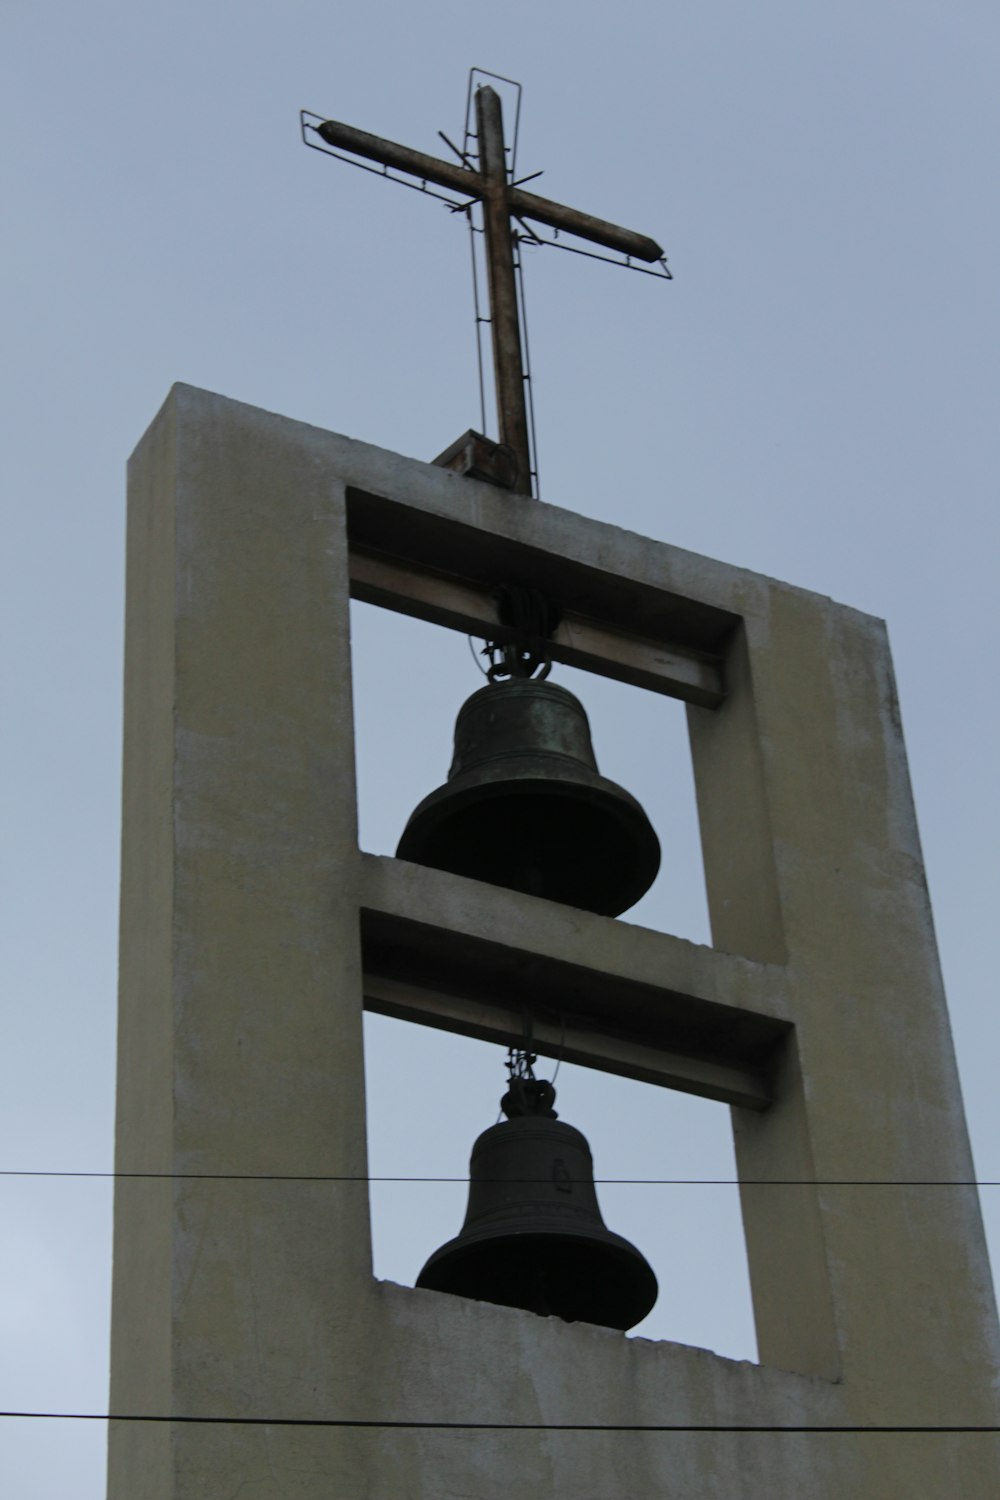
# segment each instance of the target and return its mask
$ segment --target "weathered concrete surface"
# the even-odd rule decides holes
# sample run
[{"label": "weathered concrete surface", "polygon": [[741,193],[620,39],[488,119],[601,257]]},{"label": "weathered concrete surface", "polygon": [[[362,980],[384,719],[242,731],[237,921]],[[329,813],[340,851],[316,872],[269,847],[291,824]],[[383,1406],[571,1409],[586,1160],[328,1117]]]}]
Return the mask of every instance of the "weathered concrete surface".
[{"label": "weathered concrete surface", "polygon": [[[359,908],[366,885],[356,846],[347,596],[346,500],[352,487],[450,523],[479,546],[529,547],[535,568],[590,568],[598,593],[623,581],[654,611],[657,589],[705,610],[740,616],[725,662],[729,695],[721,710],[689,710],[720,993],[751,1007],[762,972],[781,973],[772,1007],[792,1020],[770,1109],[734,1115],[742,1178],[968,1180],[972,1171],[882,625],[810,594],[244,406],[178,387],[134,455],[130,491],[118,1133],[119,1170],[264,1175],[273,1180],[119,1181],[116,1204],[111,1410],[247,1418],[721,1425],[997,1424],[997,1319],[974,1189],[745,1186],[744,1209],[762,1365],[373,1281],[366,1185],[275,1179],[365,1173]],[[993,1500],[1000,1491],[1000,1438],[992,1434],[546,1433],[119,1424],[110,1437],[110,1500],[507,1500],[512,1488],[564,1500],[635,1497]],[[583,965],[608,963],[599,929],[583,922],[569,950],[564,910],[523,897],[517,921],[537,927],[537,948]],[[636,965],[662,960],[710,999],[713,955],[636,936]],[[460,927],[471,909],[467,883],[437,875],[425,900],[439,903],[442,926]],[[626,923],[613,962],[628,964]]]}]

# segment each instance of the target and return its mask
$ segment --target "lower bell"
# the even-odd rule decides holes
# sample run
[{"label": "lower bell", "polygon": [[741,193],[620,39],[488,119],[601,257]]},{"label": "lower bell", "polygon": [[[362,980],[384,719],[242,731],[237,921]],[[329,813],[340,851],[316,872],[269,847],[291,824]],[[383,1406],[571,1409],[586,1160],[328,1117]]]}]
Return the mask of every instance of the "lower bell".
[{"label": "lower bell", "polygon": [[479,689],[463,706],[456,721],[454,755],[447,782],[424,799],[411,815],[398,846],[397,857],[615,917],[638,901],[654,880],[660,864],[660,843],[639,801],[597,771],[586,713],[575,695],[545,680],[514,678]]},{"label": "lower bell", "polygon": [[644,1257],[630,1242],[606,1228],[597,1202],[591,1154],[584,1135],[549,1114],[521,1113],[484,1131],[474,1145],[470,1166],[470,1191],[467,1213],[461,1232],[430,1256],[415,1284],[419,1287],[523,1309],[543,1315],[627,1330],[642,1320],[654,1305],[658,1290],[655,1275]]}]

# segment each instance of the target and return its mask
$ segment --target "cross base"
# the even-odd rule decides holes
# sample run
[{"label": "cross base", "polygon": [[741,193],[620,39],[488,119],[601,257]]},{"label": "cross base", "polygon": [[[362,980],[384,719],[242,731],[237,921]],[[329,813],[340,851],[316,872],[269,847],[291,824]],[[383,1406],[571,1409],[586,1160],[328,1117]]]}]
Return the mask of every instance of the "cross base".
[{"label": "cross base", "polygon": [[511,490],[515,489],[518,468],[516,454],[509,445],[491,440],[471,428],[431,461],[434,465]]}]

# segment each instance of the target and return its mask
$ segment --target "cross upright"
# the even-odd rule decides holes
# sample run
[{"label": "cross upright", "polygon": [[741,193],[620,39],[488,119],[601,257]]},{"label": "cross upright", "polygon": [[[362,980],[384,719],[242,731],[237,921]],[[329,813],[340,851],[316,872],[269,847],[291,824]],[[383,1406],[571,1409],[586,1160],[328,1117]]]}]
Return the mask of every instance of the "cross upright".
[{"label": "cross upright", "polygon": [[479,200],[483,205],[493,357],[499,438],[513,453],[515,464],[514,492],[531,495],[531,462],[511,220],[532,220],[650,264],[662,260],[663,250],[653,239],[531,193],[509,179],[500,95],[489,85],[479,87],[475,94],[478,170],[467,159],[461,164],[451,163],[330,119],[315,128],[324,142],[464,195],[470,204]]}]

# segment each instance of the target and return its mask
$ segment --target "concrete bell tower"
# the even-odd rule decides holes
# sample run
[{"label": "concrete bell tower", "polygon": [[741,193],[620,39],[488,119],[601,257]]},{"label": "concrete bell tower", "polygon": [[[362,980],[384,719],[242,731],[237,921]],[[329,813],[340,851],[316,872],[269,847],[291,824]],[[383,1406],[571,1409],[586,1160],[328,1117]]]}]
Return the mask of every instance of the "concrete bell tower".
[{"label": "concrete bell tower", "polygon": [[[130,465],[117,1171],[116,1191],[109,1500],[509,1500],[512,1491],[564,1500],[776,1500],[996,1500],[1000,1487],[997,1387],[1000,1341],[884,629],[880,621],[789,585],[190,387],[175,387]],[[536,1045],[623,1075],[728,1101],[732,1109],[760,1364],[372,1279],[367,1185],[362,1015],[366,1008],[506,1043],[520,1036],[522,1004],[566,1010],[565,1039],[536,1028]],[[711,947],[360,850],[357,844],[348,602],[351,596],[482,636],[496,627],[493,586],[516,575],[562,602],[556,658],[687,702],[712,929]]]}]

